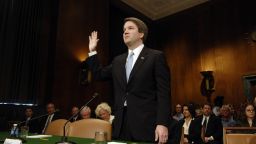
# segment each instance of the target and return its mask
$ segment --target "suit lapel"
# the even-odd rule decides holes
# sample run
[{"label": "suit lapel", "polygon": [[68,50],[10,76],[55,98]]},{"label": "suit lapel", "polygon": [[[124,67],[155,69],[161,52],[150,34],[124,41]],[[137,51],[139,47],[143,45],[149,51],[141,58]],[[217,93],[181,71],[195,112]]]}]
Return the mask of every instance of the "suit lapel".
[{"label": "suit lapel", "polygon": [[128,54],[128,52],[124,54],[121,58],[121,65],[120,63],[121,69],[120,67],[121,71],[121,83],[126,84],[127,83],[126,72],[126,61]]},{"label": "suit lapel", "polygon": [[148,53],[147,49],[145,48],[147,47],[144,47],[141,52],[137,59],[131,72],[130,75],[128,83],[129,83],[137,71],[139,70],[146,59],[146,57]]}]

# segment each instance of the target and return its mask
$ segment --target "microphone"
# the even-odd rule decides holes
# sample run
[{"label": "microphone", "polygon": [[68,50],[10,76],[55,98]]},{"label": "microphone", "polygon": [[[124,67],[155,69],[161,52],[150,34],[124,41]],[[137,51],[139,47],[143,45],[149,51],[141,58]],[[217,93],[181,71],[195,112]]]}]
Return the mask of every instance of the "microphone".
[{"label": "microphone", "polygon": [[90,100],[80,108],[78,112],[70,117],[66,122],[64,125],[63,130],[63,136],[61,140],[61,141],[54,143],[57,144],[77,144],[74,142],[68,141],[67,138],[66,133],[66,129],[65,131],[67,123],[71,121],[71,119],[72,119],[78,115],[82,110],[84,107],[85,107],[99,95],[97,92],[95,92]]},{"label": "microphone", "polygon": [[[16,135],[18,129],[17,128],[22,124],[27,122],[27,120],[23,121],[22,121],[18,123],[17,124],[17,125],[13,131],[13,132],[14,133],[9,136],[17,138],[21,140],[23,141],[21,142],[25,142],[27,140],[20,138],[20,137]],[[28,122],[34,120],[39,119],[46,116],[51,115],[49,114],[45,114],[35,117],[32,118],[28,120]],[[58,109],[56,109],[52,114],[61,111]]]},{"label": "microphone", "polygon": [[[46,116],[51,115],[51,114],[45,114],[35,117],[32,118],[27,121],[30,121],[35,120]],[[25,123],[27,120],[17,123],[17,127],[21,124]],[[52,114],[58,112],[61,110],[57,109],[52,113]]]}]

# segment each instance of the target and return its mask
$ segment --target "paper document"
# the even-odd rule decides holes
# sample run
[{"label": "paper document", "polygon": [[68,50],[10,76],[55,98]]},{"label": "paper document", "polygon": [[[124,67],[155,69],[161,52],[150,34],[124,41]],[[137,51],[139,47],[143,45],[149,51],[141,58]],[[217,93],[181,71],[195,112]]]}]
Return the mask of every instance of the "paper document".
[{"label": "paper document", "polygon": [[33,135],[29,136],[26,136],[26,138],[43,138],[52,137],[52,135]]},{"label": "paper document", "polygon": [[127,143],[115,142],[108,142],[108,144],[127,144]]}]

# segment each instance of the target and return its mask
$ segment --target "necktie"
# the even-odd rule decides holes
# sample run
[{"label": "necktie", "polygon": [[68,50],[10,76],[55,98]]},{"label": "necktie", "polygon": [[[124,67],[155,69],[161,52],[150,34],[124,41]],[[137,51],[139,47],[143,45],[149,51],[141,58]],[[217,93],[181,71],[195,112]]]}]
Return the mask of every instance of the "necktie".
[{"label": "necktie", "polygon": [[206,116],[203,124],[203,128],[204,127],[206,133],[207,125],[207,118]]},{"label": "necktie", "polygon": [[26,119],[25,126],[28,126],[30,119],[30,117]]},{"label": "necktie", "polygon": [[130,53],[128,56],[126,64],[126,73],[127,80],[128,82],[129,78],[132,68],[133,64],[133,58],[134,54],[135,53],[131,52]]},{"label": "necktie", "polygon": [[201,130],[201,138],[204,143],[205,141],[205,136],[207,125],[207,118],[205,117]]},{"label": "necktie", "polygon": [[53,115],[49,115],[46,121],[44,128],[42,132],[44,134],[46,129],[51,121],[51,116]]}]

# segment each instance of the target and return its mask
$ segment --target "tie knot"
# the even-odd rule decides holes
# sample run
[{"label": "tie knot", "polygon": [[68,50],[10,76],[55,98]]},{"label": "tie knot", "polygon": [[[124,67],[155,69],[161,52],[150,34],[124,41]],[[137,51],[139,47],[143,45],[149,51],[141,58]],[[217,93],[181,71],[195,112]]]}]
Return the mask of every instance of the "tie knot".
[{"label": "tie knot", "polygon": [[129,53],[129,57],[133,56],[134,54],[134,52],[132,51]]}]

